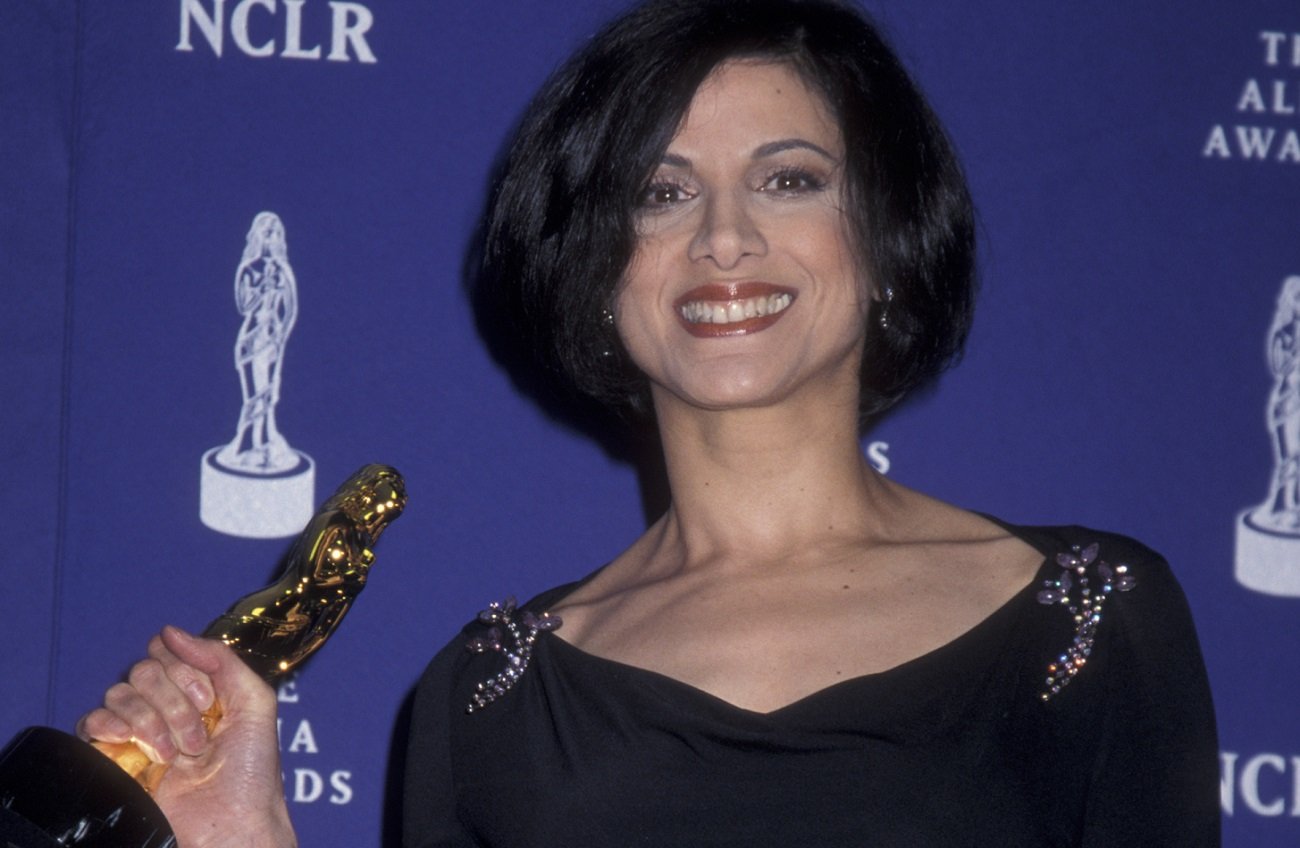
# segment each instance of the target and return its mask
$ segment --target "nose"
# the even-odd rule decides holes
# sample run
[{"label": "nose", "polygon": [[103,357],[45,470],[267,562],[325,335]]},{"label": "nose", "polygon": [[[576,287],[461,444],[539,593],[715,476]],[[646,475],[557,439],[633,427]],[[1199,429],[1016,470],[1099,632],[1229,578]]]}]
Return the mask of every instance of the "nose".
[{"label": "nose", "polygon": [[698,229],[689,247],[688,256],[693,261],[709,259],[721,269],[733,269],[745,256],[760,256],[766,253],[767,246],[760,228],[746,205],[747,198],[738,197],[728,193],[720,193],[707,198],[703,205],[702,216]]}]

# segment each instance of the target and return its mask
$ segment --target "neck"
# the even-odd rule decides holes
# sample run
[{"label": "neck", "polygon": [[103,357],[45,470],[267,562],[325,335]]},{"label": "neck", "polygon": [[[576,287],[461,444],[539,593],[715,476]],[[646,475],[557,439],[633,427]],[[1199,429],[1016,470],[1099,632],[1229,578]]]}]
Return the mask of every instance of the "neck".
[{"label": "neck", "polygon": [[870,468],[862,456],[857,431],[856,407],[818,403],[720,411],[701,410],[675,399],[655,399],[673,503],[659,525],[655,547],[671,561],[687,567],[728,562],[745,567],[764,562],[791,563],[815,547],[888,538],[885,517],[896,505],[897,497],[891,485]]}]

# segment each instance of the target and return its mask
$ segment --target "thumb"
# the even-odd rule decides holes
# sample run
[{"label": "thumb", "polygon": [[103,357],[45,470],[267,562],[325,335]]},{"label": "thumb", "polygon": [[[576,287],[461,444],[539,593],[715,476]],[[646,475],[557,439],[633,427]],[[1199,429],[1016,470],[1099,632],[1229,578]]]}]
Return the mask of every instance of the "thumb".
[{"label": "thumb", "polygon": [[199,638],[176,626],[166,625],[160,635],[165,646],[181,660],[210,675],[221,674],[229,662],[239,662],[238,657],[225,645],[218,641]]},{"label": "thumb", "polygon": [[211,681],[216,695],[227,709],[238,707],[245,698],[257,698],[262,691],[267,688],[261,678],[246,665],[233,650],[221,641],[196,637],[179,628],[170,625],[163,628],[160,635],[165,647],[179,659],[207,675]]}]

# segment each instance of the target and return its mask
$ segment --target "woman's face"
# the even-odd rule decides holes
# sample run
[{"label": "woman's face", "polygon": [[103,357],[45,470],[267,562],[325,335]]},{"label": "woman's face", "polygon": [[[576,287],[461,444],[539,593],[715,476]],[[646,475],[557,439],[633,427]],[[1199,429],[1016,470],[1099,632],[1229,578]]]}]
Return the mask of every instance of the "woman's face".
[{"label": "woman's face", "polygon": [[826,103],[788,65],[740,60],[722,64],[702,83],[637,208],[638,245],[614,300],[617,328],[632,359],[650,377],[657,405],[672,397],[706,409],[762,406],[797,399],[845,403],[856,413],[859,368],[870,288],[858,268],[843,210],[844,146],[839,128]]}]

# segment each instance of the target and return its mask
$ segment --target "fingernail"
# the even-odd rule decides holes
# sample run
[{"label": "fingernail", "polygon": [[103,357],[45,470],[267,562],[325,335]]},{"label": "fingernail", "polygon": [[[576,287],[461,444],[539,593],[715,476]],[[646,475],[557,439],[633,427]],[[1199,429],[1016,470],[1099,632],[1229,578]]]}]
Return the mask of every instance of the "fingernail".
[{"label": "fingernail", "polygon": [[164,626],[164,630],[168,631],[182,640],[189,643],[192,643],[196,641],[195,637],[186,631],[174,625],[168,625]]}]

